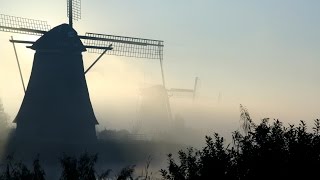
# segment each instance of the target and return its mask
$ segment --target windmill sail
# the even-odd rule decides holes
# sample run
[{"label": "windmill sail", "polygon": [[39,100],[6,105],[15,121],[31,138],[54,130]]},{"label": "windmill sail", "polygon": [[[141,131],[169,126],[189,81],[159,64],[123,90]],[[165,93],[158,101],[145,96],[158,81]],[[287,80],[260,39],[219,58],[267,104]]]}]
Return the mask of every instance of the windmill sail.
[{"label": "windmill sail", "polygon": [[77,20],[81,19],[81,0],[67,0],[67,17],[77,21]]},{"label": "windmill sail", "polygon": [[[79,38],[84,40],[85,47],[88,48],[88,52],[95,53],[100,53],[100,54],[112,44],[113,50],[106,53],[107,55],[111,55],[131,57],[153,59],[162,59],[163,55],[163,50],[164,44],[162,40],[157,40],[138,38],[112,35],[92,33],[87,33],[84,35],[79,35]],[[46,21],[37,20],[0,14],[0,31],[10,32],[23,34],[36,35],[40,36],[44,34],[51,29]],[[80,1],[72,1],[73,15],[71,19],[77,20],[81,18],[80,9]],[[23,43],[32,44],[35,42],[29,41],[17,40],[13,40],[10,42],[19,43]],[[68,17],[70,12],[68,10]]]},{"label": "windmill sail", "polygon": [[[98,46],[106,47],[112,44],[113,50],[106,53],[106,54],[111,55],[131,57],[141,58],[156,59],[161,59],[163,52],[163,41],[159,40],[146,39],[130,37],[101,34],[93,33],[86,33],[85,36],[80,36],[81,39],[85,39],[85,45]],[[88,49],[88,52],[98,53],[102,53],[104,51],[100,49],[93,49]]]},{"label": "windmill sail", "polygon": [[41,35],[48,31],[50,29],[51,29],[49,25],[48,25],[46,21],[37,20],[25,18],[18,17],[1,14],[0,15],[0,31],[18,33],[22,34],[37,35]]}]

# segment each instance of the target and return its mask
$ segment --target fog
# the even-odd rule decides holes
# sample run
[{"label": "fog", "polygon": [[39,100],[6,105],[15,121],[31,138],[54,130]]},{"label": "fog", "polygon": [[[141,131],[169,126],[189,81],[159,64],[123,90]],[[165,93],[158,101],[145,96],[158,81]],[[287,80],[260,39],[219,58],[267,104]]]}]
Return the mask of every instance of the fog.
[{"label": "fog", "polygon": [[[89,92],[94,111],[99,122],[96,130],[109,129],[125,129],[132,131],[133,127],[137,124],[139,120],[142,96],[142,89],[162,84],[159,60],[154,60],[138,59],[110,56],[104,56],[86,75]],[[232,130],[238,127],[238,105],[233,106],[233,116],[225,112],[229,111],[223,101],[224,96],[218,101],[219,94],[215,94],[209,97],[201,91],[207,87],[202,81],[202,77],[199,77],[200,81],[194,102],[192,93],[185,93],[169,94],[169,99],[171,106],[173,119],[177,115],[181,116],[184,120],[184,124],[188,128],[196,129],[204,134],[215,129],[218,131],[221,125],[228,125]],[[5,62],[12,62],[4,64],[10,67],[8,73],[12,78],[8,79],[4,78],[1,79],[2,89],[2,98],[4,106],[11,119],[14,119],[22,101],[23,93],[15,63],[13,54],[9,54]],[[32,63],[32,51],[22,46],[17,46],[19,52],[23,75],[26,85],[27,85],[31,71]],[[195,77],[190,77],[189,81],[184,81],[172,83],[175,78],[167,75],[165,70],[165,76],[167,84],[167,89],[176,88],[193,89]],[[85,69],[94,61],[98,54],[83,53]]]},{"label": "fog", "polygon": [[[50,169],[56,172],[57,168],[51,164],[57,161],[61,155],[61,151],[78,154],[85,150],[94,153],[98,152],[101,160],[100,168],[105,167],[117,169],[129,164],[135,164],[140,168],[148,156],[152,156],[154,169],[158,169],[164,166],[166,161],[166,154],[174,153],[187,146],[194,146],[200,148],[204,143],[204,135],[210,135],[215,131],[226,135],[238,126],[238,120],[231,120],[233,116],[222,116],[226,110],[221,97],[217,99],[208,99],[202,96],[201,92],[202,84],[198,86],[194,100],[193,93],[168,93],[167,90],[171,88],[177,88],[192,89],[194,85],[194,78],[190,78],[190,82],[186,84],[182,83],[175,84],[174,86],[168,85],[166,90],[161,84],[159,61],[151,60],[120,58],[105,56],[93,69],[86,74],[86,78],[92,105],[99,124],[96,128],[99,143],[88,148],[71,144],[62,146],[56,143],[44,142],[40,144],[19,142],[12,141],[8,131],[6,136],[2,136],[1,146],[3,159],[7,153],[14,153],[17,158],[29,163],[39,152],[46,163],[45,168]],[[10,128],[14,131],[16,125],[12,123],[20,107],[24,95],[19,80],[14,81],[2,77],[1,82],[8,86],[4,89],[6,96],[2,96],[5,113],[8,113],[10,118],[6,119]],[[26,85],[29,81],[32,59],[23,58],[23,71]],[[96,55],[84,55],[85,69],[95,59]],[[166,101],[168,101],[172,114],[169,118]],[[166,76],[168,83],[171,77]],[[219,116],[223,117],[226,121],[222,121]],[[5,92],[11,89],[11,93]],[[75,131],[70,128],[70,132]],[[147,90],[155,88],[155,90]],[[229,129],[223,127],[231,127]]]},{"label": "fog", "polygon": [[[231,143],[232,131],[242,131],[240,127],[240,103],[247,108],[254,123],[259,123],[262,118],[278,119],[286,126],[290,124],[298,124],[301,119],[307,123],[308,130],[312,131],[313,120],[319,118],[319,93],[320,89],[318,72],[319,62],[319,2],[308,3],[288,0],[263,2],[193,1],[82,1],[83,18],[73,24],[78,33],[92,32],[164,40],[164,58],[163,62],[165,85],[163,85],[159,60],[132,58],[105,55],[85,76],[91,102],[93,110],[99,124],[95,127],[98,140],[94,143],[81,144],[71,143],[14,141],[16,126],[13,122],[22,104],[24,95],[13,49],[9,40],[11,35],[20,40],[35,41],[40,37],[4,32],[0,32],[0,156],[2,161],[9,153],[30,164],[38,152],[47,169],[54,169],[48,174],[57,177],[57,164],[62,152],[77,155],[84,152],[99,153],[98,169],[111,168],[116,171],[123,166],[134,164],[141,168],[150,155],[153,160],[151,164],[156,171],[165,166],[168,153],[174,153],[191,146],[199,149],[205,145],[205,136],[216,132],[225,138],[226,144]],[[14,3],[5,0],[1,4],[1,13],[19,17],[46,20],[52,27],[67,22],[65,1],[26,1],[18,0]],[[33,61],[34,51],[21,44],[16,44],[24,81],[27,87],[30,78]],[[92,64],[99,54],[83,52],[84,71]],[[191,92],[169,92],[172,88],[193,90],[196,76],[199,80],[195,94]],[[53,134],[63,134],[61,126],[49,127],[46,123],[42,131],[52,130]],[[80,132],[76,123],[69,123],[75,127],[63,127],[71,132]],[[53,114],[62,114],[48,111],[47,116],[54,119]],[[58,109],[65,106],[54,103]],[[85,138],[69,138],[81,141]],[[90,128],[95,139],[94,128]],[[74,71],[63,71],[67,74]],[[79,118],[69,118],[75,121]]]},{"label": "fog", "polygon": [[[194,100],[192,93],[168,93],[168,99],[170,103],[173,120],[164,122],[155,113],[154,117],[149,116],[149,121],[141,122],[141,105],[144,94],[141,90],[162,84],[161,76],[160,65],[158,60],[137,59],[111,56],[104,56],[86,75],[87,83],[93,108],[99,124],[96,128],[98,132],[105,129],[114,130],[118,130],[125,129],[132,133],[144,133],[151,139],[156,133],[163,134],[169,134],[176,139],[179,143],[200,147],[204,142],[204,136],[213,134],[213,132],[218,132],[228,140],[230,140],[232,131],[238,130],[240,126],[239,119],[239,104],[242,103],[248,108],[254,121],[258,123],[263,118],[279,119],[286,123],[291,123],[298,124],[300,120],[304,120],[311,125],[314,119],[309,115],[304,117],[301,115],[302,111],[293,112],[289,109],[290,114],[286,109],[279,110],[271,109],[259,109],[263,103],[255,106],[250,100],[243,102],[237,99],[235,100],[230,93],[217,90],[208,95],[207,89],[208,77],[199,77],[199,82]],[[6,111],[13,121],[20,106],[23,96],[21,84],[14,63],[10,63],[12,71],[10,74],[14,75],[10,80],[2,78],[3,88],[1,93],[7,96],[1,97]],[[194,85],[194,77],[190,77],[189,80],[177,81],[175,77],[168,76],[166,73],[168,67],[165,66],[166,89],[172,88],[193,89]],[[28,56],[22,56],[21,60],[26,84],[30,75],[32,58],[28,58]],[[185,136],[178,131],[167,129],[175,127],[176,116],[183,120],[178,124],[190,132],[193,132],[198,135]],[[99,54],[83,53],[85,70]],[[153,132],[152,128],[146,131],[136,131],[147,122],[151,128],[153,123],[158,132]],[[161,107],[157,106],[158,101],[154,101],[153,111],[166,111],[165,107]],[[17,46],[22,55],[27,52],[31,55],[30,50]],[[166,124],[165,128],[159,128],[159,123]],[[8,57],[13,61],[13,55]],[[11,90],[11,94],[6,92]],[[298,113],[298,118],[294,115]],[[176,135],[171,133],[176,131]]]},{"label": "fog", "polygon": [[[167,89],[174,88],[192,89],[195,76],[199,77],[201,82],[194,104],[191,95],[169,96],[173,118],[178,114],[184,119],[184,126],[195,130],[201,134],[209,134],[215,131],[230,138],[230,132],[239,128],[239,104],[246,105],[255,123],[266,117],[278,119],[286,123],[297,124],[302,119],[311,125],[314,119],[319,118],[319,87],[317,70],[319,66],[318,39],[319,24],[315,23],[319,20],[318,2],[309,3],[285,1],[281,2],[275,1],[265,3],[257,2],[233,2],[197,1],[183,2],[153,2],[141,1],[111,2],[91,1],[84,4],[83,9],[84,15],[82,20],[75,23],[76,30],[82,34],[88,31],[160,39],[164,40],[164,69]],[[126,129],[131,132],[138,122],[142,95],[140,89],[162,84],[159,61],[152,60],[104,56],[86,76],[92,104],[99,123],[96,130],[111,129]],[[14,119],[21,105],[23,94],[12,46],[8,41],[13,34],[16,39],[35,41],[38,37],[1,32],[0,37],[1,50],[0,59],[0,95],[7,113]],[[65,2],[49,2],[35,1],[27,3],[21,0],[14,3],[2,2],[2,12],[9,15],[46,20],[52,27],[68,20],[65,14]],[[34,52],[23,45],[16,45],[25,82],[29,80]],[[85,68],[89,66],[98,55],[83,52]],[[24,8],[26,4],[37,8],[31,12]],[[198,140],[193,140],[190,144],[198,144]],[[113,17],[107,18],[102,22],[100,17]]]},{"label": "fog", "polygon": [[[125,129],[133,133],[139,129],[143,128],[144,124],[148,124],[149,128],[134,133],[147,133],[148,137],[156,133],[169,133],[173,136],[179,137],[180,142],[192,145],[203,143],[205,134],[209,135],[216,131],[230,137],[230,133],[239,127],[239,104],[232,104],[224,103],[224,99],[223,95],[219,94],[208,96],[201,91],[206,88],[200,76],[195,98],[193,100],[193,93],[172,93],[168,92],[168,98],[172,113],[172,119],[168,121],[163,117],[167,110],[165,106],[161,106],[161,100],[165,100],[165,96],[151,100],[148,111],[153,112],[148,114],[147,117],[143,117],[141,108],[147,95],[143,90],[161,85],[161,78],[160,65],[158,60],[133,59],[127,58],[115,58],[111,56],[107,56],[97,64],[86,76],[92,104],[99,123],[96,130],[111,129]],[[177,115],[182,120],[180,128],[186,128],[190,131],[196,132],[197,136],[182,137],[183,135],[176,131],[176,135],[172,134],[168,128],[173,128]],[[187,83],[183,82],[175,84],[171,84],[171,77],[165,75],[167,89],[175,88],[190,89],[194,88],[194,77],[189,79]],[[159,92],[153,92],[148,96],[159,96]],[[161,129],[160,123],[163,125]],[[141,118],[144,119],[141,123]]]}]

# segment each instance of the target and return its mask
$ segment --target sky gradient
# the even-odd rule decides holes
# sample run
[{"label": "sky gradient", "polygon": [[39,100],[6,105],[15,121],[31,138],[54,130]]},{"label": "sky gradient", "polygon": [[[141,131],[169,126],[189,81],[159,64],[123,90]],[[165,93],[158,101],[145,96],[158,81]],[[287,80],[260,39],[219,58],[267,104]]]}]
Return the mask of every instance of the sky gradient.
[{"label": "sky gradient", "polygon": [[[197,104],[192,105],[188,99],[171,100],[174,105],[189,104],[183,109],[194,110],[198,115],[184,115],[195,119],[203,118],[210,122],[226,121],[225,125],[232,124],[238,127],[239,115],[239,104],[245,105],[256,121],[265,117],[280,119],[285,122],[297,123],[302,119],[308,122],[320,117],[320,77],[319,72],[320,60],[319,50],[320,46],[320,1],[314,0],[282,0],[258,1],[251,0],[237,1],[191,0],[159,1],[141,0],[137,1],[127,0],[90,0],[82,0],[82,18],[79,22],[75,22],[75,28],[79,33],[92,32],[164,40],[164,62],[165,74],[168,88],[192,88],[196,76],[200,78],[200,84],[197,96]],[[161,78],[159,62],[154,60],[143,60],[106,56],[94,68],[86,77],[88,82],[91,99],[95,107],[97,115],[109,112],[121,112],[126,109],[125,114],[136,113],[139,93],[139,87],[143,84],[161,84]],[[15,60],[12,44],[7,42],[12,34],[16,39],[32,40],[37,38],[29,36],[0,32],[0,96],[11,117],[15,116],[23,97],[23,93]],[[1,0],[0,13],[10,15],[47,21],[52,27],[67,22],[65,0],[51,1],[32,0],[28,1],[19,0],[7,1]],[[20,59],[26,83],[29,77],[32,65],[33,51],[21,45],[16,45]],[[86,54],[84,56],[84,63],[86,67],[96,58],[98,54]],[[125,116],[121,117],[124,122]]]}]

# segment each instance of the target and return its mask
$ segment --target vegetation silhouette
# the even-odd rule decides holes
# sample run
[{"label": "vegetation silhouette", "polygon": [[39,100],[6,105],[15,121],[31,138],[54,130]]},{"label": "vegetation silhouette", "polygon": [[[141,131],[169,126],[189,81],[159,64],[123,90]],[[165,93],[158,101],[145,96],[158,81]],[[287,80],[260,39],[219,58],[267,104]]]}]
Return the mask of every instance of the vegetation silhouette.
[{"label": "vegetation silhouette", "polygon": [[[241,131],[236,131],[232,133],[232,143],[226,144],[225,139],[215,132],[213,136],[205,136],[205,146],[200,150],[190,147],[185,150],[179,150],[177,159],[173,154],[169,154],[167,168],[160,170],[162,179],[167,180],[221,179],[234,180],[247,180],[260,179],[264,180],[277,179],[310,179],[318,175],[318,167],[320,167],[320,119],[314,120],[314,125],[310,131],[307,130],[307,124],[301,120],[298,126],[290,124],[286,126],[276,118],[272,121],[268,118],[262,119],[259,124],[255,124],[252,120],[248,111],[244,106],[240,105],[240,111]],[[64,154],[59,160],[61,168],[60,180],[66,180],[115,179],[119,180],[132,179],[139,179],[147,180],[156,179],[149,171],[151,157],[148,158],[144,171],[140,176],[135,177],[135,165],[128,166],[113,174],[112,170],[108,169],[100,173],[96,171],[96,165],[98,158],[97,154],[91,155],[87,152],[77,157]],[[46,179],[46,173],[40,164],[39,155],[34,159],[32,165],[28,166],[14,159],[12,155],[8,155],[4,163],[0,165],[0,180],[18,180],[22,179],[31,180],[42,180]],[[0,120],[4,122],[4,127],[6,127],[7,118],[0,101]],[[114,151],[110,153],[117,154]]]},{"label": "vegetation silhouette", "polygon": [[95,180],[95,171],[94,166],[97,160],[97,155],[89,155],[88,153],[84,153],[84,154],[80,156],[79,161],[77,158],[70,156],[65,155],[60,159],[60,163],[62,167],[62,173],[60,179],[61,180],[79,179],[80,180]]},{"label": "vegetation silhouette", "polygon": [[28,167],[24,164],[22,162],[18,161],[15,160],[12,155],[8,155],[10,156],[7,156],[5,165],[2,167],[6,167],[3,169],[5,169],[0,176],[0,180],[44,180],[45,178],[45,173],[40,164],[39,156],[37,156],[33,162],[33,166],[32,170],[28,169]]},{"label": "vegetation silhouette", "polygon": [[6,146],[7,141],[13,131],[9,124],[10,119],[9,115],[5,112],[3,104],[0,98],[0,162],[2,158],[4,152],[3,152]]},{"label": "vegetation silhouette", "polygon": [[[97,173],[95,169],[95,165],[97,161],[98,157],[97,155],[89,155],[88,153],[84,153],[77,158],[73,156],[69,156],[64,154],[60,159],[60,164],[62,169],[61,173],[60,180],[104,180],[108,179],[121,180],[133,179],[133,174],[135,170],[135,166],[133,165],[122,168],[117,174],[112,177],[111,174],[112,170],[108,169],[102,173]],[[46,180],[46,175],[40,164],[39,156],[36,157],[33,163],[31,171],[25,164],[20,161],[15,160],[12,155],[7,156],[6,163],[1,166],[2,171],[0,175],[0,180]],[[149,175],[145,175],[145,179],[151,179]],[[135,178],[136,180],[141,179],[142,176],[138,176],[140,177]]]},{"label": "vegetation silhouette", "polygon": [[185,151],[179,151],[177,161],[172,154],[168,154],[168,168],[160,170],[163,179],[170,180],[214,179],[246,180],[261,179],[310,179],[313,177],[317,177],[318,173],[317,169],[320,167],[320,120],[316,118],[312,132],[308,132],[305,121],[300,121],[299,126],[290,125],[286,127],[277,119],[270,123],[268,118],[262,119],[261,124],[254,124],[249,116],[249,113],[242,113],[247,118],[244,135],[237,131],[232,134],[233,144],[225,145],[223,137],[221,138],[216,132],[213,137],[206,136],[206,146],[200,150],[189,148]]},{"label": "vegetation silhouette", "polygon": [[2,137],[3,135],[3,134],[7,129],[9,125],[9,117],[8,115],[4,110],[3,104],[0,98],[0,132]]},{"label": "vegetation silhouette", "polygon": [[[317,169],[320,165],[320,119],[316,119],[311,132],[307,132],[307,126],[303,120],[298,126],[292,125],[285,127],[278,119],[270,123],[270,118],[262,119],[260,124],[250,123],[251,128],[246,134],[239,131],[233,132],[233,143],[226,145],[224,138],[215,133],[213,137],[205,136],[206,144],[201,150],[197,150],[191,147],[185,151],[179,150],[177,159],[171,154],[168,155],[168,168],[159,170],[163,179],[168,180],[218,179],[239,180],[268,179],[310,179],[317,175]],[[115,179],[119,180],[124,179],[155,179],[148,174],[148,168],[150,164],[150,160],[147,161],[146,170],[145,174],[134,178],[134,174],[135,166],[128,166],[124,168],[117,174],[111,176],[111,170],[109,169],[102,173],[97,173],[94,166],[98,159],[97,155],[91,155],[84,153],[79,158],[63,155],[60,161],[62,169],[60,180],[79,179]],[[38,156],[34,161],[33,166],[33,170],[29,170],[25,165],[20,162],[15,162],[11,156],[8,156],[6,165],[2,166],[2,171],[0,179],[45,179],[45,172],[40,166]]]}]

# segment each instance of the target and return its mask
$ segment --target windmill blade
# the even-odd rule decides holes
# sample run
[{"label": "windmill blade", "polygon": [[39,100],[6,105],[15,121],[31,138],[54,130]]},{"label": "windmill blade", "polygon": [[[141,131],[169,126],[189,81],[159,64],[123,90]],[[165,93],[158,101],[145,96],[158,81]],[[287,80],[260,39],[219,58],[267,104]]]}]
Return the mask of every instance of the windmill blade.
[{"label": "windmill blade", "polygon": [[193,89],[188,89],[174,88],[170,88],[172,89],[168,89],[167,91],[170,97],[179,98],[188,98],[193,97],[194,91]]},{"label": "windmill blade", "polygon": [[37,20],[25,18],[18,17],[1,14],[0,15],[0,31],[18,33],[22,34],[37,35],[41,35],[48,31],[50,28],[46,21]]},{"label": "windmill blade", "polygon": [[80,19],[81,19],[81,0],[67,0],[67,16],[68,18],[72,18],[72,20],[76,20],[76,21]]},{"label": "windmill blade", "polygon": [[186,89],[176,88],[172,88],[166,91],[171,92],[183,92],[181,93],[185,92],[188,93],[192,93],[195,91],[192,89]]},{"label": "windmill blade", "polygon": [[[156,59],[161,59],[163,54],[163,41],[157,40],[146,39],[130,37],[101,34],[93,33],[86,33],[85,36],[79,36],[80,38],[85,40],[84,43],[87,46],[91,46],[108,47],[112,43],[113,50],[106,53],[106,54],[111,55],[131,57],[141,58]],[[97,53],[102,53],[103,49],[92,48],[88,50],[88,52]]]},{"label": "windmill blade", "polygon": [[67,16],[69,19],[69,24],[72,28],[73,26],[73,20],[74,20],[78,21],[77,20],[81,19],[81,0],[67,0]]},{"label": "windmill blade", "polygon": [[[84,46],[85,48],[92,49],[96,49],[103,50],[103,51],[107,49],[108,50],[112,50],[111,46],[113,45],[109,45],[108,47],[94,46]],[[30,41],[20,40],[16,40],[10,39],[9,42],[14,43],[29,44],[33,44],[36,42],[34,41]],[[29,47],[31,46],[26,46]]]},{"label": "windmill blade", "polygon": [[196,95],[196,93],[198,89],[198,85],[199,77],[195,77],[195,80],[193,92],[193,102],[194,102]]},{"label": "windmill blade", "polygon": [[[84,46],[85,48],[92,49],[96,49],[103,50],[103,51],[107,49],[110,50],[111,50],[113,49],[109,47],[112,47],[109,45],[108,47],[102,46],[104,47],[100,46]],[[29,44],[33,44],[36,42],[34,41],[17,40],[14,40],[10,39],[9,42],[14,43]],[[26,46],[29,47],[31,46]]]}]

